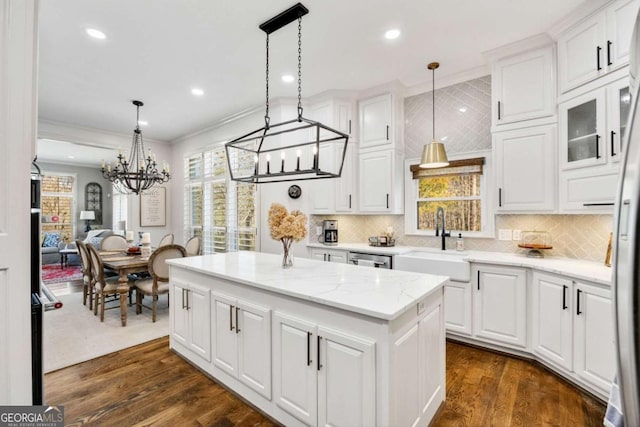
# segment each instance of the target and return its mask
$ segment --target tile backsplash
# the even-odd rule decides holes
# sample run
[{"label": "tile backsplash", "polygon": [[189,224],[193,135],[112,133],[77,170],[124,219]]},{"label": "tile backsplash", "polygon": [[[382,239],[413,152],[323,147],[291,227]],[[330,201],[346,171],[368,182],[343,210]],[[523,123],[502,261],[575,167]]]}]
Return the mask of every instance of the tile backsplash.
[{"label": "tile backsplash", "polygon": [[[545,255],[604,262],[609,235],[612,230],[613,220],[612,215],[496,215],[496,235],[498,229],[529,230],[548,231],[551,236],[553,249],[545,251]],[[315,226],[321,226],[324,219],[338,219],[338,235],[340,243],[366,243],[368,237],[382,234],[389,227],[393,227],[396,241],[396,245],[437,248],[440,246],[440,238],[433,236],[404,235],[404,215],[335,215],[327,216],[311,215],[309,241],[315,241]],[[465,249],[517,253],[526,253],[523,249],[517,247],[517,241],[501,241],[496,238],[465,238]],[[447,249],[455,249],[455,237],[446,238]]]}]

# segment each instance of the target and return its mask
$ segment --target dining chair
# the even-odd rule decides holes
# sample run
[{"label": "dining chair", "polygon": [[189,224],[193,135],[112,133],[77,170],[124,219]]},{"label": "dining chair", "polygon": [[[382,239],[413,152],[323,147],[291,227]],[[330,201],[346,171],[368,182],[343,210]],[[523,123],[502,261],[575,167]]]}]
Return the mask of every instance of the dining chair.
[{"label": "dining chair", "polygon": [[126,250],[128,249],[128,245],[125,238],[122,236],[113,234],[106,237],[101,241],[101,250],[105,251]]},{"label": "dining chair", "polygon": [[200,237],[196,236],[193,236],[193,237],[189,239],[185,245],[185,249],[187,254],[187,256],[193,256],[200,255],[201,245],[201,241]]},{"label": "dining chair", "polygon": [[76,246],[78,249],[81,261],[81,268],[83,276],[83,305],[87,305],[87,297],[89,297],[89,309],[92,310],[93,308],[93,286],[91,272],[91,262],[87,247],[81,240],[76,240]]},{"label": "dining chair", "polygon": [[182,246],[173,244],[160,247],[154,251],[149,260],[148,265],[148,270],[151,276],[150,278],[139,280],[135,282],[136,296],[136,314],[141,314],[143,305],[142,302],[144,296],[148,295],[152,297],[152,307],[145,307],[152,309],[152,321],[156,322],[157,303],[158,295],[169,293],[169,269],[166,260],[174,258],[187,257],[186,251]]},{"label": "dining chair", "polygon": [[164,246],[168,245],[172,245],[174,241],[174,235],[171,233],[170,233],[163,236],[158,245],[158,248]]},{"label": "dining chair", "polygon": [[[105,301],[106,297],[112,295],[118,297],[120,294],[118,290],[119,286],[125,286],[128,294],[129,290],[129,284],[120,284],[118,281],[118,276],[107,278],[104,273],[104,267],[100,255],[94,246],[89,243],[86,247],[88,251],[91,262],[91,268],[93,283],[93,288],[95,292],[95,303],[93,307],[95,316],[98,311],[98,306],[100,306],[100,321],[104,322]],[[126,310],[126,301],[119,298],[120,302],[120,308]],[[112,308],[117,308],[117,306],[113,306]]]}]

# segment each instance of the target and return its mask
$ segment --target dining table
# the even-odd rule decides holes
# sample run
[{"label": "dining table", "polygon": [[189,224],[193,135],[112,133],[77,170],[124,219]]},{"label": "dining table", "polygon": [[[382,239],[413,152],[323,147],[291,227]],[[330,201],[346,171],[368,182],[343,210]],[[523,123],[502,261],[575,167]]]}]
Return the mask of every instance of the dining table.
[{"label": "dining table", "polygon": [[132,254],[125,251],[100,251],[99,253],[104,267],[112,270],[118,273],[119,277],[116,291],[119,295],[120,299],[121,315],[122,327],[126,326],[127,316],[127,310],[126,297],[130,290],[128,275],[134,273],[148,272],[148,258],[144,258],[139,254]]}]

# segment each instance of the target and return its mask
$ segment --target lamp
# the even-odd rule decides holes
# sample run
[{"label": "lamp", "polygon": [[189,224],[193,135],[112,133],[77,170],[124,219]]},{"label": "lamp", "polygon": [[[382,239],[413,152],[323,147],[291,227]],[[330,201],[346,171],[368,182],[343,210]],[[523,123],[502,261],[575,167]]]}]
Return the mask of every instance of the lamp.
[{"label": "lamp", "polygon": [[420,163],[420,168],[439,168],[448,166],[449,162],[446,154],[444,145],[442,142],[436,141],[435,136],[435,71],[439,66],[439,62],[433,62],[428,65],[428,69],[432,71],[432,110],[433,114],[432,129],[432,142],[424,146]]},{"label": "lamp", "polygon": [[121,150],[113,164],[113,169],[110,163],[106,167],[103,159],[100,170],[101,170],[103,177],[113,183],[119,192],[124,193],[131,193],[139,194],[156,184],[166,183],[170,178],[169,165],[165,162],[161,172],[158,171],[155,156],[149,148],[146,159],[144,156],[145,153],[143,140],[139,125],[139,108],[144,105],[141,101],[135,100],[131,102],[136,106],[137,118],[132,140],[131,150],[127,161]]},{"label": "lamp", "polygon": [[89,232],[91,230],[90,221],[95,220],[95,211],[81,211],[80,214],[80,220],[84,220],[86,221],[85,232]]},{"label": "lamp", "polygon": [[[266,99],[265,126],[229,142],[225,146],[230,174],[232,180],[258,184],[263,183],[340,177],[346,153],[348,135],[321,123],[303,117],[301,82],[301,19],[309,12],[306,7],[299,3],[263,23],[258,27],[266,33]],[[298,22],[298,101],[296,118],[276,124],[270,124],[269,109],[269,35],[297,19]],[[280,161],[280,167],[275,163]]]}]

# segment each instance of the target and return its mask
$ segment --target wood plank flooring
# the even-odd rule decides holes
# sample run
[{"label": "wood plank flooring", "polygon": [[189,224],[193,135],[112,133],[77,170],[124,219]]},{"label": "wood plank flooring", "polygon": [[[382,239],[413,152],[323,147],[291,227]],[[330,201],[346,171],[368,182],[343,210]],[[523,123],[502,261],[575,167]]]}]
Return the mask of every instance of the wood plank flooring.
[{"label": "wood plank flooring", "polygon": [[[232,426],[272,426],[276,424],[201,373],[169,350],[167,337],[150,342],[45,375],[45,400],[48,404],[65,405],[65,425],[131,426],[136,425],[205,426],[227,427]],[[445,404],[434,419],[433,426],[602,426],[605,405],[534,363],[455,343],[447,342],[447,395]]]}]

